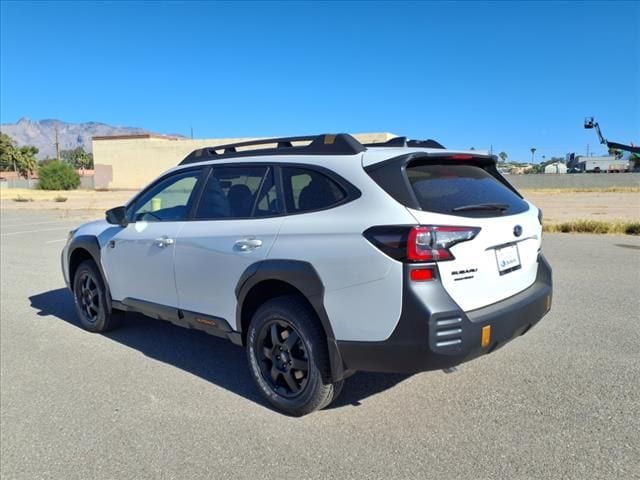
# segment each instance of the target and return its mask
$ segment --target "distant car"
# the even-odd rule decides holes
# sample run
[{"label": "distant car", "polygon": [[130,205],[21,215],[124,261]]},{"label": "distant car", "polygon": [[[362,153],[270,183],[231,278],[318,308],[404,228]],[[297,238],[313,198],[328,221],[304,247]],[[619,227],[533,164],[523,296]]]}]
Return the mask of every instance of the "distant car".
[{"label": "distant car", "polygon": [[583,170],[579,169],[581,168],[573,167],[566,172],[569,173],[583,173]]},{"label": "distant car", "polygon": [[[337,397],[346,378],[358,370],[407,373],[448,368],[492,351],[527,332],[550,310],[552,291],[551,270],[541,251],[542,212],[524,199],[497,171],[495,157],[485,154],[447,150],[435,141],[409,141],[399,137],[386,143],[363,145],[347,134],[261,140],[198,150],[146,187],[125,206],[108,211],[106,220],[88,223],[73,231],[62,253],[63,275],[74,295],[77,313],[84,328],[101,333],[115,326],[120,311],[134,311],[228,339],[246,348],[250,371],[260,393],[279,410],[300,416],[326,406]],[[249,149],[266,143],[274,147]]]}]

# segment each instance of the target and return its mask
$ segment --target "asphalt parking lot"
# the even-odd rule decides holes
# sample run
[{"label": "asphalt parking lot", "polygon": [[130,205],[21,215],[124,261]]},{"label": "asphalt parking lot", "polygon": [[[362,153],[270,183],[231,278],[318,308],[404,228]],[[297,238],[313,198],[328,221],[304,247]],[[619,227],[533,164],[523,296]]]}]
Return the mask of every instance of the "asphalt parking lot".
[{"label": "asphalt parking lot", "polygon": [[359,374],[350,379],[336,405],[301,419],[287,418],[265,406],[251,383],[241,348],[212,337],[132,314],[121,329],[104,336],[81,331],[60,272],[59,255],[69,229],[78,223],[74,218],[47,211],[20,212],[3,209],[1,219],[0,411],[0,476],[4,479],[83,479],[300,478],[545,479],[640,479],[640,237],[545,234],[544,250],[554,269],[555,290],[553,310],[536,328],[499,351],[462,366],[456,373],[429,372],[412,376]]}]

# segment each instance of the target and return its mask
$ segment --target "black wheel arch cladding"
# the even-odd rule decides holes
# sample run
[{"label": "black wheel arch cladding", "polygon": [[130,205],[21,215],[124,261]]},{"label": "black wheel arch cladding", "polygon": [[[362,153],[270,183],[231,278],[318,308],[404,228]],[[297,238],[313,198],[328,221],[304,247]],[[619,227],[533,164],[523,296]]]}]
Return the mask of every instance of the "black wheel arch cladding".
[{"label": "black wheel arch cladding", "polygon": [[276,280],[289,285],[301,293],[308,302],[319,320],[326,336],[331,372],[331,381],[337,381],[343,379],[345,375],[342,359],[338,349],[337,343],[326,311],[324,307],[324,286],[315,268],[309,263],[304,261],[271,259],[257,262],[249,266],[240,277],[235,290],[237,301],[236,319],[238,328],[242,329],[243,310],[247,296],[253,288],[263,282]]},{"label": "black wheel arch cladding", "polygon": [[72,283],[75,270],[86,257],[88,256],[83,254],[80,259],[77,259],[77,255],[82,251],[87,252],[90,258],[94,261],[106,286],[106,277],[101,264],[101,253],[98,240],[95,236],[89,235],[80,235],[72,239],[68,249],[69,275],[70,284]]},{"label": "black wheel arch cladding", "polygon": [[90,235],[80,235],[72,239],[68,249],[68,256],[67,260],[69,269],[69,286],[73,292],[73,285],[75,272],[80,264],[85,260],[92,260],[96,266],[104,286],[105,292],[105,299],[108,310],[112,311],[112,300],[107,278],[103,269],[101,261],[101,252],[99,243],[97,237]]}]

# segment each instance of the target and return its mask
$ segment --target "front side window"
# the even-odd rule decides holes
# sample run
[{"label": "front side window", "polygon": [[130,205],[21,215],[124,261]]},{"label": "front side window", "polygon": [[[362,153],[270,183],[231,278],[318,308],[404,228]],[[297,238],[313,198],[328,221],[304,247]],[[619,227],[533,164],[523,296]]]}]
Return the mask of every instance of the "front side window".
[{"label": "front side window", "polygon": [[248,218],[255,216],[266,216],[274,214],[279,208],[277,201],[272,169],[266,166],[222,166],[213,168],[203,192],[195,215],[196,219],[225,219]]},{"label": "front side window", "polygon": [[283,167],[283,173],[284,193],[288,212],[293,213],[325,209],[341,202],[346,198],[346,194],[342,188],[334,181],[323,174],[314,170],[296,167]]},{"label": "front side window", "polygon": [[161,181],[142,194],[135,202],[129,213],[129,218],[133,221],[179,221],[187,219],[191,197],[202,171],[201,169],[191,170],[184,172],[179,172]]}]

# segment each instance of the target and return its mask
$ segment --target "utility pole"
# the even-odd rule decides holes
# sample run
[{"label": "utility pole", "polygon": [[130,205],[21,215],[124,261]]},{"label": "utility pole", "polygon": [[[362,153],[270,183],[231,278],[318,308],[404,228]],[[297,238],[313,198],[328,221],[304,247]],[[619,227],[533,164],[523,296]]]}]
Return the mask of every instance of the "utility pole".
[{"label": "utility pole", "polygon": [[193,127],[190,127],[191,137],[192,141],[193,139]]},{"label": "utility pole", "polygon": [[58,135],[58,127],[56,127],[55,130],[55,138],[56,156],[56,157],[59,162],[60,158],[59,144]]},{"label": "utility pole", "polygon": [[586,155],[588,158],[589,156],[589,146],[590,148],[589,144],[587,144]]}]

